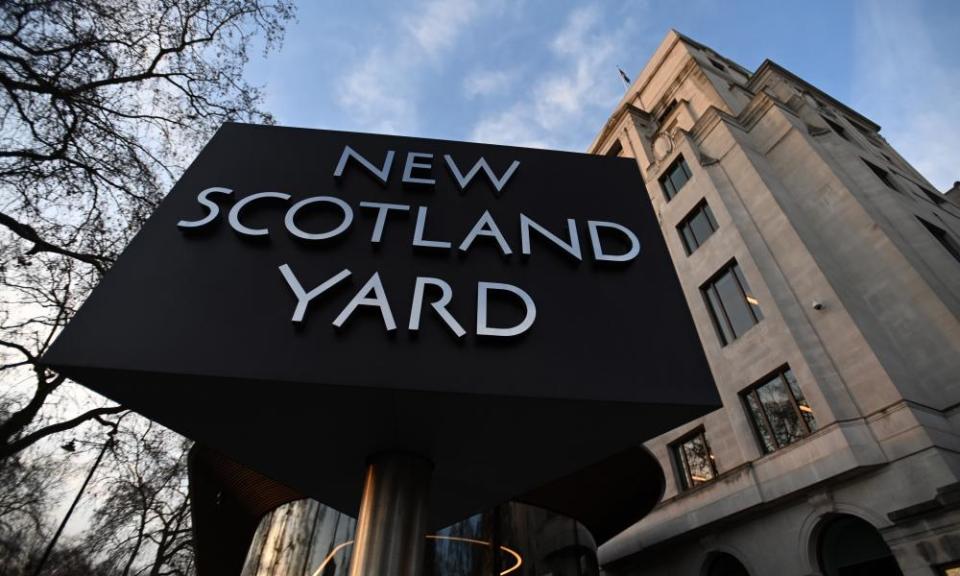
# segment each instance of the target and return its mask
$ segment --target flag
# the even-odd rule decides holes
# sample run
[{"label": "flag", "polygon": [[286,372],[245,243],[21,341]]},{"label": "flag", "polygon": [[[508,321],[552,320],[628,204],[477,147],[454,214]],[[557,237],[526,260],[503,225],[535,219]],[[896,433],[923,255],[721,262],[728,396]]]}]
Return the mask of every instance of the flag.
[{"label": "flag", "polygon": [[625,83],[629,86],[631,83],[631,81],[627,74],[620,68],[618,66],[618,70],[621,77]]}]

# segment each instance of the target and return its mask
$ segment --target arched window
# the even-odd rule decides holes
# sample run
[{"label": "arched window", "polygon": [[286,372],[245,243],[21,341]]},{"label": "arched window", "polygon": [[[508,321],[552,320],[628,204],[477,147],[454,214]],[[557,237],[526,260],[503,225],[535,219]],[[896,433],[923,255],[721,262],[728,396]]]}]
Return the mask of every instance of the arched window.
[{"label": "arched window", "polygon": [[750,576],[749,573],[740,561],[732,555],[725,553],[715,553],[708,558],[706,569],[703,574],[706,576]]},{"label": "arched window", "polygon": [[878,531],[868,522],[851,515],[838,515],[827,520],[819,535],[818,544],[819,563],[824,576],[903,576],[889,548]]}]

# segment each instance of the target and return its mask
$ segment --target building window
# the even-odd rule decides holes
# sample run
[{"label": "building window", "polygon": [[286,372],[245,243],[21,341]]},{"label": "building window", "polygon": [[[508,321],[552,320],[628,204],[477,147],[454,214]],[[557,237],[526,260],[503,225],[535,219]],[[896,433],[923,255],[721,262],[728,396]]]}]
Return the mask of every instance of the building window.
[{"label": "building window", "polygon": [[960,561],[952,562],[945,565],[941,565],[937,567],[937,574],[944,576],[960,576]]},{"label": "building window", "polygon": [[711,64],[716,68],[721,71],[726,71],[726,66],[722,63],[712,58],[708,58]]},{"label": "building window", "polygon": [[681,222],[677,227],[687,255],[691,254],[710,237],[717,228],[717,224],[711,210],[706,202],[702,200]]},{"label": "building window", "polygon": [[960,242],[944,229],[923,219],[918,217],[919,221],[942,246],[948,252],[960,263]]},{"label": "building window", "polygon": [[683,157],[679,156],[665,171],[659,180],[667,201],[670,201],[692,176],[689,168]]},{"label": "building window", "polygon": [[679,484],[681,490],[687,490],[706,483],[714,479],[717,475],[714,457],[706,440],[704,429],[701,428],[687,435],[676,442],[671,446]]},{"label": "building window", "polygon": [[889,171],[887,171],[864,159],[862,160],[878,178],[889,188],[899,193],[902,193],[893,180]]},{"label": "building window", "polygon": [[619,140],[615,140],[613,144],[607,152],[605,156],[617,157],[622,156],[623,150],[622,144]]},{"label": "building window", "polygon": [[802,393],[790,368],[784,368],[772,376],[746,390],[742,395],[755,430],[766,454],[793,443],[815,431],[817,427],[813,412]]},{"label": "building window", "polygon": [[918,185],[917,187],[935,204],[939,206],[945,204],[946,200],[942,194],[936,193],[924,187]]},{"label": "building window", "polygon": [[725,267],[701,288],[722,345],[726,345],[742,336],[749,329],[763,319],[758,300],[753,295],[737,263],[734,261]]},{"label": "building window", "polygon": [[840,124],[824,116],[821,116],[831,128],[831,129],[845,140],[850,141],[850,139],[845,130]]},{"label": "building window", "polygon": [[658,126],[663,127],[667,119],[670,115],[678,106],[678,102],[675,98],[666,105],[662,111],[657,117],[657,122]]}]

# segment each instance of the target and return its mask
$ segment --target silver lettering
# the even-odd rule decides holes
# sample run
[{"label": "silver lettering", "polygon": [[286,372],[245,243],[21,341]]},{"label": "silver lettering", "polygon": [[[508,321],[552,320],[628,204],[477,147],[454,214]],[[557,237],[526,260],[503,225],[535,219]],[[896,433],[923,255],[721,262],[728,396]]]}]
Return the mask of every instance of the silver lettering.
[{"label": "silver lettering", "polygon": [[[478,282],[477,324],[476,335],[505,337],[516,336],[528,330],[534,323],[536,316],[536,307],[530,295],[518,287],[509,284],[486,282]],[[518,324],[512,327],[502,328],[496,328],[488,326],[488,290],[498,290],[510,292],[519,297],[525,306],[526,311],[524,319]]]},{"label": "silver lettering", "polygon": [[[634,258],[639,254],[641,246],[638,238],[631,230],[619,224],[613,222],[595,221],[589,221],[587,222],[595,258],[598,261],[608,261],[621,262],[628,261]],[[624,234],[631,243],[631,247],[626,253],[618,255],[612,255],[604,252],[599,238],[598,229],[602,227],[617,230]]]},{"label": "silver lettering", "polygon": [[430,303],[437,313],[457,337],[463,338],[465,331],[462,327],[446,308],[452,298],[452,289],[448,283],[438,278],[417,277],[410,315],[408,329],[413,332],[419,330],[424,293],[424,289],[427,284],[439,287],[442,292],[440,299]]},{"label": "silver lettering", "polygon": [[302,322],[309,302],[335,285],[351,274],[350,269],[345,269],[308,292],[304,290],[303,286],[298,280],[292,270],[287,264],[283,264],[279,268],[284,278],[294,293],[298,301],[292,319],[293,322]]},{"label": "silver lettering", "polygon": [[212,187],[204,190],[199,193],[197,199],[198,203],[208,208],[208,212],[206,216],[201,219],[193,221],[181,220],[176,225],[181,228],[198,228],[204,226],[216,219],[219,214],[219,206],[208,198],[210,194],[218,193],[221,194],[232,194],[232,190],[228,188],[218,187]]},{"label": "silver lettering", "polygon": [[461,192],[465,191],[466,188],[479,171],[483,169],[499,195],[519,165],[519,161],[515,160],[505,172],[502,177],[497,177],[485,159],[482,156],[464,177],[451,155],[443,155],[448,167],[458,184]]},{"label": "silver lettering", "polygon": [[[333,325],[339,328],[346,322],[358,306],[374,306],[379,308],[386,328],[389,332],[396,329],[396,324],[380,278],[376,271],[341,312],[333,322]],[[367,295],[372,292],[374,295],[372,298]]]},{"label": "silver lettering", "polygon": [[389,150],[386,155],[383,166],[379,169],[362,156],[355,151],[349,146],[345,146],[334,173],[335,178],[342,178],[348,159],[352,158],[358,162],[379,180],[382,184],[386,184],[395,154],[394,150]]},{"label": "silver lettering", "polygon": [[262,228],[256,229],[247,227],[240,222],[239,217],[241,210],[247,205],[256,200],[267,198],[273,198],[287,200],[291,197],[287,194],[278,192],[263,192],[248,196],[237,202],[231,209],[228,215],[228,219],[231,226],[237,233],[249,236],[265,236],[269,234],[268,228]]},{"label": "silver lettering", "polygon": [[[351,207],[345,202],[339,198],[328,196],[317,196],[304,199],[294,204],[286,213],[284,222],[287,229],[291,234],[302,239],[309,240],[321,240],[333,237],[338,235],[345,231],[350,225],[353,219],[353,212]],[[298,211],[305,205],[324,202],[333,204],[340,208],[343,213],[343,219],[337,227],[327,232],[315,233],[306,233],[295,224],[295,217]]]}]

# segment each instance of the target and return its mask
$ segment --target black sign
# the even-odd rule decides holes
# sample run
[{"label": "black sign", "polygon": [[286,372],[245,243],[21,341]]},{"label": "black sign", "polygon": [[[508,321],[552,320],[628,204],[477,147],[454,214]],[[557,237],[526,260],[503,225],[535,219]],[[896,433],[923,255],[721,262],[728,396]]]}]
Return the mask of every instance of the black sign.
[{"label": "black sign", "polygon": [[633,160],[497,146],[363,134],[228,124],[211,140],[61,336],[45,360],[69,376],[177,430],[347,512],[356,510],[364,458],[379,449],[408,449],[431,457],[436,465],[433,511],[439,526],[593,464],[719,405],[704,356],[641,178]]}]

